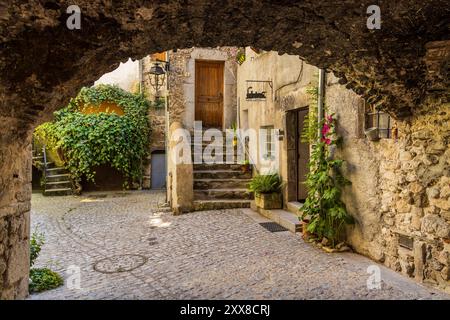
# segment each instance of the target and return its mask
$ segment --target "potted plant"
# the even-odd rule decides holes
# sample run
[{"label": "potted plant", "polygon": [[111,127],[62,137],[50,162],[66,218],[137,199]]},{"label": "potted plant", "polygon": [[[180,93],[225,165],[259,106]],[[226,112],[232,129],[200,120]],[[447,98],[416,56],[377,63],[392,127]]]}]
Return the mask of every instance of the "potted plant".
[{"label": "potted plant", "polygon": [[246,161],[245,159],[241,165],[241,169],[242,173],[247,173],[251,171],[252,169],[252,167],[248,159],[246,159]]},{"label": "potted plant", "polygon": [[249,185],[249,191],[254,192],[255,198],[255,203],[257,207],[264,209],[282,209],[282,193],[281,195],[282,182],[280,176],[276,173],[272,174],[260,175],[259,174],[253,177]]}]

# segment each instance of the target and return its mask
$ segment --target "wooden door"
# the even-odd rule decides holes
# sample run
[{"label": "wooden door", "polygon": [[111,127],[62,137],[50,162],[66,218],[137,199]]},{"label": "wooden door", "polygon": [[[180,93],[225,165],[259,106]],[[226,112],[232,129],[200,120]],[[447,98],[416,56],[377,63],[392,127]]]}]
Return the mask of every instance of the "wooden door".
[{"label": "wooden door", "polygon": [[222,129],[223,117],[223,101],[224,67],[224,63],[217,61],[196,61],[195,74],[195,120],[202,121],[203,127],[213,127]]},{"label": "wooden door", "polygon": [[164,189],[166,186],[166,160],[165,153],[163,152],[153,152],[151,156],[151,189]]},{"label": "wooden door", "polygon": [[302,142],[301,136],[305,125],[305,116],[308,114],[309,110],[308,108],[303,108],[297,111],[297,185],[297,198],[300,202],[307,198],[307,189],[305,183],[307,174],[309,170],[308,163],[309,163],[310,149],[309,143]]}]

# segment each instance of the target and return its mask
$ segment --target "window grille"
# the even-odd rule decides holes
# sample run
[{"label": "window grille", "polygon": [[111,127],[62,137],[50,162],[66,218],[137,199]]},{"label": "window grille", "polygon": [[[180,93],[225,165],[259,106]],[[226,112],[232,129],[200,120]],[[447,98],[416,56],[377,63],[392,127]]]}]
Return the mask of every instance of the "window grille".
[{"label": "window grille", "polygon": [[378,133],[374,138],[380,139],[381,138],[392,138],[392,120],[389,114],[385,112],[376,109],[372,106],[366,106],[365,115],[365,129],[366,135],[370,131]]}]

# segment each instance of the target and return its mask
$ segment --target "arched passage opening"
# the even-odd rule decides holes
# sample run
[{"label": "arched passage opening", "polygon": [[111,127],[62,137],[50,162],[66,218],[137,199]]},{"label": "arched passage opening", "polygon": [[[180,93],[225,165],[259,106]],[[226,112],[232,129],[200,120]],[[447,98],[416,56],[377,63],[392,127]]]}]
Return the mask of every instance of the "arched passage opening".
[{"label": "arched passage opening", "polygon": [[141,58],[147,54],[175,48],[249,45],[263,49],[298,55],[311,64],[334,72],[340,82],[360,95],[382,105],[394,116],[400,119],[422,112],[423,102],[431,96],[444,100],[448,89],[448,11],[445,1],[436,0],[419,3],[407,0],[381,4],[382,28],[378,30],[368,30],[366,9],[371,3],[356,1],[309,2],[299,1],[283,1],[233,2],[214,1],[206,3],[194,2],[186,4],[181,1],[131,2],[107,5],[100,1],[78,1],[81,12],[81,29],[69,30],[66,26],[68,1],[20,5],[20,1],[9,0],[2,5],[0,27],[0,117],[2,122],[0,144],[0,207],[2,246],[2,297],[9,298],[22,297],[26,294],[28,265],[28,237],[31,184],[31,160],[30,133],[37,124],[49,118],[52,112],[64,105],[84,85],[88,85],[129,57]]}]

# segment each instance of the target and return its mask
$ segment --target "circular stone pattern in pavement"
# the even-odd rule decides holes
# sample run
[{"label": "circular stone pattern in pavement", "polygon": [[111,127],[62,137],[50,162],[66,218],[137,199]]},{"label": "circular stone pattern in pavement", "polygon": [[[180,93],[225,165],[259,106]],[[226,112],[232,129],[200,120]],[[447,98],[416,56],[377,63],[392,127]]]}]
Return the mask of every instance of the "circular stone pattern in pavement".
[{"label": "circular stone pattern in pavement", "polygon": [[106,258],[96,262],[94,265],[94,269],[98,272],[105,273],[113,273],[128,272],[133,270],[143,265],[147,262],[147,258],[141,255],[126,254],[124,255],[119,255]]}]

